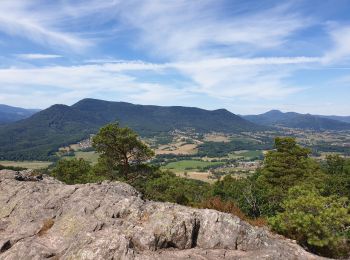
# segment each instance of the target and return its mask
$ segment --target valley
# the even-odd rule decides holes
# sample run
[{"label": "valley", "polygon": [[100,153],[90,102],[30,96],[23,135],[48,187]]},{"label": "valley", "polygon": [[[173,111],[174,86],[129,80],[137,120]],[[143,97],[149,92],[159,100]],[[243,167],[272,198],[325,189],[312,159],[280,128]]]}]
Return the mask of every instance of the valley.
[{"label": "valley", "polygon": [[[324,160],[327,154],[339,154],[346,157],[350,157],[350,131],[319,131],[303,129],[296,129],[283,127],[275,130],[256,132],[245,132],[238,134],[232,134],[215,132],[206,134],[197,133],[192,129],[184,130],[177,130],[154,137],[143,137],[142,140],[154,150],[156,155],[151,161],[152,164],[160,166],[162,169],[172,171],[177,175],[186,178],[194,179],[212,183],[226,175],[230,175],[236,178],[246,177],[254,173],[257,168],[261,166],[264,156],[268,151],[273,149],[273,141],[276,136],[286,136],[295,137],[299,143],[312,150],[312,157],[318,160]],[[57,154],[59,158],[81,158],[95,165],[98,160],[98,154],[96,154],[91,146],[91,141],[91,137],[65,147],[61,147]],[[13,166],[36,169],[48,167],[51,163],[46,161],[0,161],[0,164],[7,166]]]},{"label": "valley", "polygon": [[[149,201],[169,202],[197,208],[212,209],[234,215],[253,225],[268,227],[273,231],[297,240],[302,246],[299,234],[308,235],[308,228],[313,227],[313,222],[305,226],[294,236],[294,229],[283,230],[288,220],[279,218],[291,213],[296,224],[304,223],[304,216],[310,217],[307,209],[299,209],[299,205],[310,205],[317,209],[317,214],[324,214],[322,227],[333,230],[335,224],[327,218],[329,202],[333,203],[330,212],[337,212],[338,225],[327,237],[341,236],[335,247],[326,246],[327,254],[320,249],[315,252],[321,255],[341,256],[347,255],[348,241],[342,230],[348,219],[347,206],[343,203],[349,196],[350,144],[350,130],[346,122],[337,122],[335,127],[329,124],[336,120],[315,118],[304,124],[304,115],[294,115],[292,120],[282,123],[286,114],[276,113],[278,118],[271,123],[252,122],[223,109],[212,111],[187,107],[171,107],[143,106],[120,102],[111,102],[87,99],[79,102],[72,106],[55,105],[26,119],[0,126],[0,168],[5,174],[12,170],[15,180],[34,182],[53,178],[70,185],[79,184],[108,183],[130,184]],[[294,203],[293,208],[280,211],[286,203]],[[294,190],[301,193],[295,198],[290,196]],[[322,240],[324,235],[315,234]],[[294,217],[295,209],[299,215]]]}]

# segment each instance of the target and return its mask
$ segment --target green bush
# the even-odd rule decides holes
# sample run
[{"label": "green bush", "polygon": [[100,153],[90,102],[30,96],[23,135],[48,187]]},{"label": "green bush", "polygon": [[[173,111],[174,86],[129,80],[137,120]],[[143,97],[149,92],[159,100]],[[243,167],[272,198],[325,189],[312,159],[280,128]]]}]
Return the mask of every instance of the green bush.
[{"label": "green bush", "polygon": [[350,199],[350,159],[343,158],[338,155],[331,155],[327,157],[325,162],[323,165],[325,171],[327,175],[325,182],[325,188],[323,192],[326,195],[336,195],[341,197],[344,196]]},{"label": "green bush", "polygon": [[201,202],[207,195],[210,188],[210,184],[199,181],[178,177],[174,174],[170,172],[161,172],[158,177],[148,180],[144,185],[144,194],[148,199],[160,201],[164,201],[176,203],[184,205],[195,205]]},{"label": "green bush", "polygon": [[56,165],[52,171],[52,176],[68,184],[76,184],[83,183],[96,182],[105,178],[95,175],[90,164],[86,160],[80,159],[72,158],[74,159],[65,159],[58,161]]},{"label": "green bush", "polygon": [[267,202],[263,202],[262,190],[258,187],[255,180],[257,176],[250,176],[252,177],[237,179],[230,176],[232,175],[226,175],[222,180],[218,180],[212,187],[212,196],[218,196],[225,201],[230,202],[234,202],[241,210],[244,214],[252,218],[257,218],[263,215],[262,208],[263,210],[263,205],[267,204]]},{"label": "green bush", "polygon": [[290,238],[297,240],[299,244],[307,248],[311,251],[329,257],[341,257],[346,256],[350,249],[349,244],[349,239],[348,234],[350,226],[350,214],[348,201],[345,197],[340,198],[333,196],[325,197],[321,195],[316,189],[309,186],[295,186],[289,190],[288,196],[282,205],[284,211],[269,219],[269,223],[273,230]]},{"label": "green bush", "polygon": [[5,170],[3,169],[18,171],[26,170],[27,168],[20,167],[14,166],[8,166],[0,165],[0,170]]},{"label": "green bush", "polygon": [[312,183],[318,187],[316,188],[324,188],[325,175],[321,170],[318,163],[309,157],[311,151],[296,144],[296,139],[287,137],[285,138],[275,138],[275,150],[268,152],[265,157],[264,165],[260,171],[258,171],[259,175],[257,179],[257,186],[264,191],[263,193],[265,197],[264,199],[267,203],[264,207],[264,215],[272,216],[281,210],[281,204],[287,195],[288,190],[293,186],[308,183]]}]

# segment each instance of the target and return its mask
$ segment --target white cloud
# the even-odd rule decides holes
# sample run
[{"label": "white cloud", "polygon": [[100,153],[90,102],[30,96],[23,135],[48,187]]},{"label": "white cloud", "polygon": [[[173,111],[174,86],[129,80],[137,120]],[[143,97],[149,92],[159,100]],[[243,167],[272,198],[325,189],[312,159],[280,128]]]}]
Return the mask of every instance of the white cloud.
[{"label": "white cloud", "polygon": [[210,56],[222,56],[223,49],[228,49],[239,54],[243,48],[245,52],[251,53],[258,49],[277,47],[283,44],[289,36],[298,30],[307,27],[311,22],[297,14],[289,13],[283,8],[272,8],[258,12],[235,13],[235,8],[239,8],[238,3],[230,6],[234,13],[229,16],[225,16],[223,10],[218,11],[221,1],[188,1],[182,0],[170,2],[156,1],[128,1],[118,6],[120,18],[128,28],[132,26],[140,30],[138,47],[142,48],[146,46],[155,53],[161,56],[185,60],[202,58]]},{"label": "white cloud", "polygon": [[62,31],[57,28],[55,28],[60,26],[57,15],[60,14],[60,10],[56,8],[56,12],[44,10],[38,8],[40,1],[36,0],[30,1],[17,0],[9,1],[0,1],[0,31],[1,31],[10,35],[26,38],[32,41],[45,46],[49,45],[49,46],[57,48],[63,48],[76,51],[80,51],[91,45],[91,42],[68,32]]},{"label": "white cloud", "polygon": [[230,66],[213,68],[192,67],[183,69],[186,74],[191,76],[191,77],[198,87],[193,91],[204,93],[210,96],[223,99],[231,99],[238,97],[246,99],[262,99],[282,98],[297,91],[299,88],[292,87],[285,83],[284,84],[284,79],[290,76],[290,68],[277,68],[274,66],[256,66],[246,65],[244,66]]},{"label": "white cloud", "polygon": [[[174,95],[176,91],[170,86],[154,83],[147,83],[139,80],[135,77],[122,72],[128,71],[130,67],[127,63],[120,66],[117,64],[97,64],[95,65],[69,66],[59,66],[35,68],[16,68],[0,69],[0,90],[1,94],[0,103],[15,104],[27,106],[31,103],[31,107],[46,107],[55,103],[65,103],[71,104],[84,97],[100,97],[106,99],[111,99],[132,100],[135,102],[148,102],[164,101],[164,96]],[[137,70],[145,70],[139,66]],[[137,68],[131,67],[132,71]]]},{"label": "white cloud", "polygon": [[326,53],[323,60],[324,63],[333,63],[340,62],[348,60],[350,60],[350,26],[337,26],[337,27],[329,29],[329,32],[333,46],[331,50],[327,52]]},{"label": "white cloud", "polygon": [[17,54],[16,56],[22,59],[34,60],[47,59],[53,59],[60,58],[63,56],[54,54],[47,54],[33,53],[29,53],[27,54]]},{"label": "white cloud", "polygon": [[[105,36],[113,37],[117,40],[127,32],[133,32],[128,46],[145,50],[159,56],[177,60],[185,60],[215,57],[231,56],[252,54],[257,50],[282,46],[293,33],[310,25],[310,20],[303,17],[295,12],[291,12],[288,5],[274,6],[257,11],[241,10],[239,2],[230,4],[231,14],[226,16],[223,7],[224,1],[209,0],[201,1],[193,1],[181,0],[173,1],[151,0],[140,1],[136,0],[122,1],[118,0],[100,1],[95,0],[75,1],[59,1],[48,4],[44,1],[38,0],[27,1],[23,0],[0,1],[0,30],[9,34],[27,38],[42,45],[81,51],[92,44],[101,42]],[[109,29],[105,31],[104,24],[109,24]],[[77,26],[79,30],[73,32],[72,27]]]},{"label": "white cloud", "polygon": [[[283,83],[284,79],[290,76],[290,65],[314,62],[318,58],[308,57],[285,57],[275,58],[242,59],[232,58],[205,60],[196,62],[166,63],[149,63],[141,61],[118,61],[114,63],[100,63],[75,66],[57,66],[26,68],[14,68],[0,69],[0,87],[1,92],[13,95],[19,92],[23,92],[23,99],[27,99],[26,89],[31,91],[31,96],[43,102],[52,104],[60,98],[62,103],[66,97],[67,102],[88,96],[97,96],[107,92],[106,97],[118,97],[127,100],[131,100],[135,102],[164,104],[191,97],[203,95],[226,100],[237,97],[247,99],[267,99],[283,97],[296,92],[300,89]],[[171,78],[174,72],[188,78],[184,81],[178,81],[171,83]],[[147,79],[156,78],[160,75],[168,77],[167,83]],[[42,95],[48,95],[47,99],[41,99]]]},{"label": "white cloud", "polygon": [[319,62],[323,59],[319,57],[307,57],[301,56],[303,57],[267,57],[245,58],[222,58],[208,59],[190,62],[176,62],[171,65],[179,68],[201,68],[199,69],[207,68],[211,68],[215,69],[223,67],[234,66],[249,66],[256,65],[260,66],[269,65],[283,65],[294,64],[315,63]]},{"label": "white cloud", "polygon": [[[335,48],[323,57],[267,57],[271,55],[294,52],[285,47],[294,40],[294,34],[312,25],[313,21],[300,14],[290,5],[267,6],[264,2],[257,8],[241,8],[241,1],[202,0],[204,1],[122,0],[76,0],[53,1],[49,4],[43,0],[0,0],[0,31],[19,37],[23,37],[48,48],[55,48],[55,53],[63,53],[75,66],[32,67],[28,68],[14,67],[0,70],[0,91],[4,86],[22,89],[32,89],[32,94],[36,99],[48,103],[70,103],[74,100],[87,96],[106,97],[116,97],[127,100],[144,103],[172,103],[195,96],[202,98],[211,98],[227,104],[242,100],[270,100],[283,99],[303,89],[289,82],[295,71],[306,66],[320,67],[320,63],[341,60],[350,55],[350,29],[344,27],[332,28],[331,33]],[[58,55],[24,54],[18,56],[30,63],[29,59],[47,59],[59,58]],[[118,57],[136,56],[140,53],[151,60],[162,60],[158,63],[147,62],[140,60],[119,60]],[[14,100],[14,94],[19,100],[21,95],[7,90],[2,96]],[[69,52],[81,52],[77,60],[68,55]],[[223,9],[223,3],[229,3],[229,12]],[[96,47],[90,52],[86,52],[88,46]],[[51,95],[51,89],[57,89],[57,94]],[[99,53],[108,59],[99,58]],[[294,43],[297,47],[303,43]],[[122,55],[117,51],[125,51]]]}]

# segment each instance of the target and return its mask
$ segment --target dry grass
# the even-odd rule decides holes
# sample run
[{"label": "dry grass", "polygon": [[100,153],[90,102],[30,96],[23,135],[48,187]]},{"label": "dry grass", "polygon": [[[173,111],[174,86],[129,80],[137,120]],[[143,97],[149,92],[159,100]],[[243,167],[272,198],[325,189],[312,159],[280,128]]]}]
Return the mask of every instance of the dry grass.
[{"label": "dry grass", "polygon": [[183,155],[187,155],[196,154],[197,152],[197,144],[188,144],[178,143],[174,143],[172,144],[160,146],[157,150],[156,148],[155,153],[158,154],[173,154],[178,155],[182,154]]},{"label": "dry grass", "polygon": [[50,228],[54,225],[54,220],[52,219],[46,219],[46,221],[45,219],[42,227],[38,233],[39,236],[41,236],[45,235]]},{"label": "dry grass", "polygon": [[0,165],[6,166],[21,167],[35,170],[38,169],[43,169],[48,167],[53,162],[39,161],[0,161]]},{"label": "dry grass", "polygon": [[145,214],[144,212],[140,218],[140,222],[143,223],[148,222],[150,218],[150,215],[147,211]]},{"label": "dry grass", "polygon": [[262,218],[252,219],[247,216],[232,202],[227,201],[223,201],[220,197],[212,197],[201,203],[199,207],[201,208],[214,209],[222,212],[229,213],[236,216],[254,226],[262,227],[267,225],[266,219]]},{"label": "dry grass", "polygon": [[184,172],[176,173],[177,176],[185,178],[193,179],[203,181],[209,183],[213,183],[217,180],[209,178],[210,175],[212,175],[208,172],[202,172],[188,171],[190,172],[186,172],[186,176]]}]

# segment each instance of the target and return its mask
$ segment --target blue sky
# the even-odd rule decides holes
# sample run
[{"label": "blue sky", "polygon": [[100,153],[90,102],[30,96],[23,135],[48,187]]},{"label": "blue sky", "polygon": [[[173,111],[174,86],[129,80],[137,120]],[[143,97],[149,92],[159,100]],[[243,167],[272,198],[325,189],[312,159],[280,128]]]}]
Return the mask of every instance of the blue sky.
[{"label": "blue sky", "polygon": [[0,0],[0,103],[31,108],[45,108],[55,103],[72,104],[86,97],[143,104],[195,106],[210,109],[225,108],[238,114],[256,114],[272,109],[318,114],[350,115],[350,0],[298,0],[288,1],[184,0],[58,0],[54,1],[40,0]]}]

